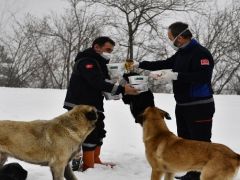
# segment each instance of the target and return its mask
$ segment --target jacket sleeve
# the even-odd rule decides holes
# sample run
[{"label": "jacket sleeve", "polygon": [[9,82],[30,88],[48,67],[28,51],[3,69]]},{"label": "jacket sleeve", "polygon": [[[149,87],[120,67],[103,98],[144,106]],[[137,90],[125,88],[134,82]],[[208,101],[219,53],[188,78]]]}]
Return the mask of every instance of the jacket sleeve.
[{"label": "jacket sleeve", "polygon": [[139,68],[147,70],[152,70],[150,71],[165,69],[172,69],[174,65],[175,61],[175,59],[176,55],[174,55],[169,58],[165,60],[151,61],[143,61],[139,63]]},{"label": "jacket sleeve", "polygon": [[122,100],[124,103],[125,104],[130,104],[131,100],[131,97],[133,96],[129,95],[123,95]]},{"label": "jacket sleeve", "polygon": [[93,88],[99,91],[102,91],[112,93],[113,95],[117,94],[124,93],[124,87],[108,82],[104,79],[104,76],[99,66],[95,60],[88,59],[86,60],[80,61],[77,67],[78,72],[79,72],[81,77]]},{"label": "jacket sleeve", "polygon": [[[185,82],[202,83],[206,83],[211,82],[212,75],[214,64],[213,57],[206,54],[205,56],[204,54],[199,56],[194,59],[193,67],[195,71],[191,72],[186,72],[188,73],[183,72],[179,72],[178,75],[178,80],[181,81]],[[195,70],[196,69],[198,70]]]}]

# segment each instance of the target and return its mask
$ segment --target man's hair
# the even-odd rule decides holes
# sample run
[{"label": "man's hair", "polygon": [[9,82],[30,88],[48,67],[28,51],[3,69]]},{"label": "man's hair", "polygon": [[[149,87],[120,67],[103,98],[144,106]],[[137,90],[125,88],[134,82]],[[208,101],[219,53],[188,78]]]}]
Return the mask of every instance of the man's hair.
[{"label": "man's hair", "polygon": [[[185,38],[192,38],[192,34],[190,30],[189,29],[187,30],[186,29],[188,28],[188,24],[181,22],[176,22],[172,24],[171,24],[168,28],[172,34],[174,38],[178,36],[181,32],[182,34],[180,35]],[[186,30],[183,34],[182,32],[185,30]]]},{"label": "man's hair", "polygon": [[96,44],[100,46],[100,47],[104,46],[104,44],[108,42],[114,46],[115,46],[115,42],[110,38],[106,36],[102,36],[97,38],[93,41],[92,46],[93,48],[95,44],[96,46]]}]

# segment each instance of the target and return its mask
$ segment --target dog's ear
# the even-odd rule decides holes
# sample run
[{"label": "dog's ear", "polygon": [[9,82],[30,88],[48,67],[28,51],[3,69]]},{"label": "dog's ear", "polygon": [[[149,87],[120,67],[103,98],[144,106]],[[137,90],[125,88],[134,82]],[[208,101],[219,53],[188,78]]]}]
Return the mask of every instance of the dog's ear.
[{"label": "dog's ear", "polygon": [[93,110],[90,111],[85,113],[86,118],[89,120],[94,121],[92,120],[97,120],[98,116],[97,117],[97,112]]},{"label": "dog's ear", "polygon": [[170,117],[169,113],[165,112],[167,111],[161,110],[163,112],[164,116],[167,120],[171,120],[171,115]]},{"label": "dog's ear", "polygon": [[165,117],[167,120],[171,120],[171,115],[170,117],[169,113],[165,112]]}]

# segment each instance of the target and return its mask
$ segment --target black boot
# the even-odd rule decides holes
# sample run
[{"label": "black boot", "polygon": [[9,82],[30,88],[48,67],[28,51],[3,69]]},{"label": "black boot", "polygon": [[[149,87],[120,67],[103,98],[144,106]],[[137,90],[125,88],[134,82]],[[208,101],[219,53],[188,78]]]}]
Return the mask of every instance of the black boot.
[{"label": "black boot", "polygon": [[190,171],[188,172],[183,176],[179,177],[175,177],[175,179],[186,180],[200,180],[200,174],[202,173],[194,171]]}]

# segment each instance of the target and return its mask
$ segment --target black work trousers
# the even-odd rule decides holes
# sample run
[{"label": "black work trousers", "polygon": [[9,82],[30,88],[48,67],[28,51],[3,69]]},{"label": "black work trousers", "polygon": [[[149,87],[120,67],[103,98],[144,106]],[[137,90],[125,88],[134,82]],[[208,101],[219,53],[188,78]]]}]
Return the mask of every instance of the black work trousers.
[{"label": "black work trousers", "polygon": [[95,129],[89,134],[85,140],[82,145],[82,150],[85,151],[91,151],[95,149],[97,145],[98,146],[101,146],[103,143],[103,139],[106,135],[104,120],[105,118],[104,114],[102,112],[98,112],[98,117],[97,121],[95,125],[96,125]]},{"label": "black work trousers", "polygon": [[176,105],[175,113],[176,117],[177,129],[178,136],[187,139],[203,141],[211,142],[212,130],[212,119],[215,111],[215,107],[214,102],[209,103],[205,104],[189,105],[185,106],[181,105]]}]

